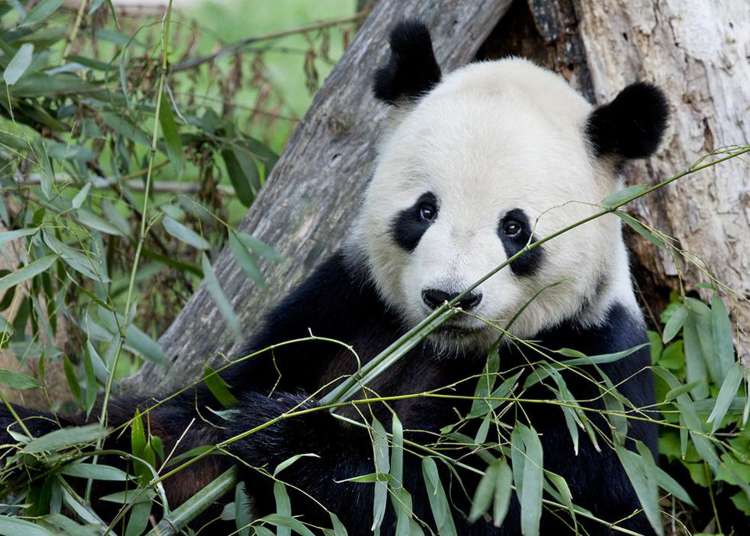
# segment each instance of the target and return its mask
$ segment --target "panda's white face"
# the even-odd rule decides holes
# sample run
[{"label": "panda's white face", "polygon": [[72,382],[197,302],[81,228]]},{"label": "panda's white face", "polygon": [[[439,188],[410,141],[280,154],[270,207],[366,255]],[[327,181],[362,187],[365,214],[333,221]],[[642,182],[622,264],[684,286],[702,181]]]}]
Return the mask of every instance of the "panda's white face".
[{"label": "panda's white face", "polygon": [[[592,156],[583,131],[591,106],[558,76],[520,59],[472,64],[454,72],[415,105],[396,110],[393,127],[384,142],[358,222],[355,241],[363,244],[374,281],[384,300],[413,325],[447,299],[463,291],[530,242],[545,237],[597,211],[601,200],[618,187],[612,164]],[[570,231],[528,252],[479,286],[461,305],[465,311],[432,336],[438,343],[489,346],[500,333],[491,324],[504,328],[539,290],[544,289],[515,322],[510,332],[526,338],[573,316],[584,322],[597,322],[614,299],[634,307],[626,255],[617,218],[611,215]]]}]

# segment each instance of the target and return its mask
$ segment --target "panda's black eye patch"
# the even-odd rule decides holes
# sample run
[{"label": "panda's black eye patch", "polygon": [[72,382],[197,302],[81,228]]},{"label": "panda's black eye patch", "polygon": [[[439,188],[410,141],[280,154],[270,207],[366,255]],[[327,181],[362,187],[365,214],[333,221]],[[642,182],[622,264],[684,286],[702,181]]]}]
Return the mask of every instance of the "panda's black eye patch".
[{"label": "panda's black eye patch", "polygon": [[[498,229],[498,233],[508,258],[514,256],[528,244],[535,242],[536,238],[532,235],[532,231],[528,216],[522,209],[516,208],[507,212],[501,217]],[[528,276],[536,272],[542,261],[543,252],[541,247],[537,247],[516,258],[510,265],[511,270],[518,276]]]},{"label": "panda's black eye patch", "polygon": [[439,208],[437,197],[431,192],[426,192],[420,196],[412,206],[400,212],[394,219],[391,225],[391,234],[395,242],[402,248],[410,252],[414,250],[418,244],[422,236],[429,226],[437,219]]}]

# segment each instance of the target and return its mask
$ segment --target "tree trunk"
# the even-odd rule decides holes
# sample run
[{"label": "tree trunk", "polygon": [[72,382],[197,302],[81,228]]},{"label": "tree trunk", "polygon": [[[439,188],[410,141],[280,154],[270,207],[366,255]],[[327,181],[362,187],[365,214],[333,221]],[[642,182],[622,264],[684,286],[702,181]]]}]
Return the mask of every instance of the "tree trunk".
[{"label": "tree trunk", "polygon": [[[370,90],[374,71],[386,58],[388,32],[396,22],[405,18],[420,18],[432,31],[436,55],[442,67],[449,70],[468,62],[507,9],[511,0],[476,0],[468,3],[449,0],[379,0],[341,60],[328,77],[271,173],[267,185],[256,199],[240,227],[275,248],[284,257],[281,262],[263,267],[268,287],[265,291],[252,284],[227,250],[222,253],[215,265],[217,276],[247,332],[252,334],[264,312],[313,270],[315,266],[339,247],[349,228],[361,195],[369,179],[375,154],[375,141],[385,116],[386,107],[376,102]],[[125,382],[124,390],[142,393],[165,393],[199,376],[205,363],[220,355],[230,355],[238,349],[209,293],[201,286],[159,341],[168,357],[169,370],[146,363],[139,373]]]},{"label": "tree trunk", "polygon": [[[385,57],[387,29],[404,17],[420,17],[432,31],[438,60],[447,71],[474,58],[492,58],[516,53],[560,72],[592,102],[605,102],[634,80],[651,80],[665,90],[671,102],[672,122],[659,154],[647,162],[627,167],[628,182],[654,182],[683,170],[706,152],[728,144],[746,144],[750,139],[750,124],[745,119],[750,101],[750,4],[744,0],[717,2],[677,0],[632,1],[628,0],[515,0],[508,12],[510,0],[453,1],[379,0],[349,49],[325,83],[273,171],[269,181],[240,227],[275,247],[285,258],[280,263],[263,267],[270,288],[263,290],[251,285],[226,251],[217,262],[217,274],[248,332],[252,332],[265,311],[341,244],[371,171],[375,141],[386,110],[369,93],[371,74]],[[750,176],[746,160],[734,159],[651,196],[634,207],[635,215],[679,240],[681,248],[702,259],[715,276],[738,294],[729,298],[741,356],[750,354],[750,307]],[[236,347],[208,293],[201,287],[160,341],[172,367],[166,372],[148,363],[128,384],[140,393],[166,392],[199,375],[204,363],[218,354],[230,355]],[[689,290],[708,279],[705,272],[678,263],[637,236],[630,236],[645,305],[663,306],[665,291],[678,286],[679,277]]]},{"label": "tree trunk", "polygon": [[[609,99],[624,85],[637,79],[650,80],[664,89],[670,100],[672,120],[661,150],[648,163],[632,167],[628,176],[634,182],[646,182],[667,177],[687,168],[706,153],[725,146],[750,143],[750,2],[743,0],[708,2],[700,0],[602,0],[596,2],[582,1],[580,7],[580,30],[587,52],[589,68],[597,101]],[[727,295],[735,326],[737,347],[746,365],[750,356],[750,161],[744,156],[708,169],[669,188],[660,194],[648,196],[634,208],[638,216],[677,239],[682,250],[699,259],[703,269],[677,262],[663,250],[658,250],[644,241],[635,241],[633,249],[642,265],[653,274],[654,280],[675,287],[680,276],[689,291],[712,276],[736,293]]]}]

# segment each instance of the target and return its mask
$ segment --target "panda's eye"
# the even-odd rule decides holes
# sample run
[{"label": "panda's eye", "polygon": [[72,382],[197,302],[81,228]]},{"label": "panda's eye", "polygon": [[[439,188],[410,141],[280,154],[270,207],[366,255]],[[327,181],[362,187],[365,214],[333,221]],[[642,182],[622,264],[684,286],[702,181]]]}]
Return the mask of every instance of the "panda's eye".
[{"label": "panda's eye", "polygon": [[422,221],[428,222],[432,222],[437,216],[437,208],[434,204],[425,202],[426,203],[421,203],[418,209],[419,211],[419,216]]},{"label": "panda's eye", "polygon": [[503,233],[507,236],[512,237],[516,237],[521,233],[522,229],[522,224],[514,220],[509,220],[503,223]]}]

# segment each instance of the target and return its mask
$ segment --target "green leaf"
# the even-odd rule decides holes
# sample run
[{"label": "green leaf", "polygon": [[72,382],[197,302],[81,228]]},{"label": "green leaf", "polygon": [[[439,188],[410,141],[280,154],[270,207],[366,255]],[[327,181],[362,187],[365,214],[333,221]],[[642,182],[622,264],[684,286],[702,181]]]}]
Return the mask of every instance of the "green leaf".
[{"label": "green leaf", "polygon": [[348,536],[347,530],[343,524],[337,516],[333,512],[329,512],[332,524],[333,532],[333,536]]},{"label": "green leaf", "polygon": [[664,328],[662,338],[663,343],[667,343],[673,339],[683,327],[688,315],[688,311],[684,306],[680,305],[673,312],[670,316]]},{"label": "green leaf", "polygon": [[175,120],[172,111],[170,98],[165,90],[162,94],[161,104],[159,108],[159,119],[161,127],[166,143],[167,154],[177,173],[178,178],[181,174],[184,167],[183,148]]},{"label": "green leaf", "polygon": [[85,351],[83,354],[83,360],[86,382],[85,407],[84,407],[87,417],[89,416],[93,407],[96,402],[98,389],[92,361],[92,356],[90,351]]},{"label": "green leaf", "polygon": [[21,26],[28,26],[40,23],[46,19],[56,11],[63,4],[63,0],[42,0],[31,10],[25,18]]},{"label": "green leaf", "polygon": [[493,505],[493,523],[496,528],[501,526],[508,512],[512,493],[512,472],[505,459],[502,459],[497,469],[496,477],[495,490]]},{"label": "green leaf", "polygon": [[200,250],[206,250],[210,249],[210,245],[206,240],[191,229],[169,216],[165,216],[162,222],[165,229],[170,235],[187,244]]},{"label": "green leaf", "polygon": [[79,208],[76,212],[79,222],[83,225],[92,229],[103,232],[103,233],[116,236],[122,236],[123,233],[116,227],[90,211],[84,208]]},{"label": "green leaf", "polygon": [[303,536],[315,536],[315,534],[311,531],[300,521],[290,516],[283,516],[276,514],[271,514],[263,517],[259,521],[271,524],[279,528],[288,528]]},{"label": "green leaf", "polygon": [[0,535],[7,536],[54,536],[54,534],[43,527],[15,517],[0,515]]},{"label": "green leaf", "polygon": [[624,212],[618,210],[614,213],[631,228],[643,237],[659,248],[665,248],[666,244],[662,238],[654,233],[635,218]]},{"label": "green leaf", "polygon": [[[373,418],[372,429],[373,449],[375,470],[377,474],[390,475],[387,435],[383,426],[377,418]],[[373,513],[373,523],[371,529],[374,532],[378,530],[381,525],[385,515],[387,497],[388,495],[388,481],[377,480],[374,486]]]},{"label": "green leaf", "polygon": [[643,508],[646,516],[655,532],[661,536],[663,532],[658,500],[658,491],[657,478],[653,469],[645,463],[643,458],[637,454],[621,446],[615,445],[616,452]]},{"label": "green leaf", "polygon": [[98,500],[120,504],[128,504],[151,503],[157,495],[152,489],[137,488],[135,489],[117,492],[100,497]]},{"label": "green leaf", "polygon": [[738,363],[734,363],[733,367],[730,368],[722,384],[719,392],[716,398],[716,402],[707,420],[708,423],[712,423],[712,433],[715,433],[721,425],[722,421],[728,410],[738,391],[743,379],[743,367]]},{"label": "green leaf", "polygon": [[713,334],[713,338],[722,378],[726,376],[734,364],[734,347],[732,337],[732,328],[728,312],[722,299],[716,294],[712,297],[711,310],[711,318]]},{"label": "green leaf", "polygon": [[[290,499],[283,483],[279,481],[275,481],[273,487],[273,492],[275,500],[277,514],[282,518],[287,518],[292,519],[291,516],[292,512]],[[291,536],[291,528],[284,525],[278,526],[277,536]]]},{"label": "green leaf", "polygon": [[140,536],[144,533],[147,526],[152,507],[152,501],[146,502],[138,502],[132,506],[124,536]]},{"label": "green leaf", "polygon": [[628,202],[633,198],[644,193],[648,189],[648,185],[640,184],[627,187],[611,194],[601,201],[602,206],[609,209],[614,209]]},{"label": "green leaf", "polygon": [[39,231],[40,227],[33,227],[35,228],[30,228],[7,231],[0,232],[0,246],[2,246],[5,242],[18,239],[19,238],[34,235]]},{"label": "green leaf", "polygon": [[30,454],[43,452],[47,451],[52,452],[61,450],[69,447],[91,443],[106,436],[106,429],[97,424],[92,424],[83,426],[62,428],[31,440],[21,451]]},{"label": "green leaf", "polygon": [[230,181],[240,202],[247,207],[251,205],[260,186],[260,180],[256,164],[250,154],[237,147],[228,147],[221,152],[227,171]]},{"label": "green leaf", "polygon": [[68,384],[69,388],[75,399],[79,404],[83,405],[81,390],[79,385],[74,366],[68,357],[64,355],[63,363],[64,371]]},{"label": "green leaf", "polygon": [[116,133],[138,144],[148,147],[152,144],[148,135],[141,129],[129,120],[112,112],[101,112],[100,116],[106,125]]},{"label": "green leaf", "polygon": [[473,523],[480,519],[489,508],[492,503],[493,497],[498,479],[499,461],[495,460],[488,466],[475,491],[469,516],[469,522]]},{"label": "green leaf", "polygon": [[258,239],[243,231],[238,231],[236,234],[238,239],[253,253],[270,261],[274,262],[282,260],[283,257],[270,246]]},{"label": "green leaf", "polygon": [[207,256],[203,253],[202,260],[202,267],[204,275],[204,283],[207,290],[213,299],[229,328],[234,334],[236,339],[240,339],[242,335],[240,327],[240,323],[231,304],[224,293],[209,261]]},{"label": "green leaf", "polygon": [[45,230],[43,233],[44,241],[53,252],[57,253],[62,260],[71,268],[89,278],[102,283],[106,283],[109,281],[104,264],[104,259],[98,258],[91,252],[87,252],[88,256],[67,245],[55,238],[53,234]]},{"label": "green leaf", "polygon": [[79,209],[82,205],[86,198],[92,186],[92,183],[87,182],[74,197],[71,202],[72,207],[75,209]]},{"label": "green leaf", "polygon": [[220,403],[225,408],[230,408],[236,405],[238,401],[231,393],[227,384],[220,375],[216,374],[214,370],[210,366],[206,366],[204,370],[204,382],[205,384],[213,395]]},{"label": "green leaf", "polygon": [[706,383],[707,371],[695,321],[693,314],[689,314],[683,326],[683,334],[685,361],[687,379],[688,383],[695,383],[696,387],[691,392],[692,396],[697,400],[707,398],[709,391]]},{"label": "green leaf", "polygon": [[390,474],[394,481],[397,487],[403,485],[403,455],[404,451],[403,446],[403,427],[395,412],[392,415],[392,437],[390,467]]},{"label": "green leaf", "polygon": [[15,390],[25,390],[38,388],[40,386],[34,378],[28,375],[4,369],[0,369],[0,384]]},{"label": "green leaf", "polygon": [[26,43],[21,46],[8,64],[3,73],[3,79],[8,86],[13,86],[21,77],[26,71],[30,65],[32,60],[34,45],[29,43]]},{"label": "green leaf", "polygon": [[229,246],[237,262],[250,279],[263,288],[266,288],[266,283],[253,255],[248,250],[243,243],[239,240],[234,232],[230,230],[228,240]]},{"label": "green leaf", "polygon": [[118,468],[101,464],[83,463],[76,463],[64,466],[61,472],[65,475],[74,477],[105,481],[119,481],[123,482],[129,480],[130,476],[125,472]]},{"label": "green leaf", "polygon": [[235,488],[235,495],[234,499],[235,511],[235,521],[238,536],[249,536],[250,532],[250,524],[252,521],[252,517],[249,506],[250,500],[248,493],[247,495],[246,487],[244,482],[239,482]]},{"label": "green leaf", "polygon": [[457,536],[457,532],[451,511],[451,507],[441,480],[436,462],[430,457],[424,457],[421,462],[422,466],[422,473],[426,489],[431,510],[439,536]]},{"label": "green leaf", "polygon": [[523,480],[522,493],[520,497],[522,535],[527,536],[538,536],[541,517],[543,485],[543,450],[537,432],[532,428],[517,423],[516,427],[520,427],[520,434],[523,441],[525,452],[525,458],[523,470]]},{"label": "green leaf", "polygon": [[47,255],[30,263],[18,270],[0,278],[0,293],[1,293],[47,270],[57,259],[57,255]]}]

